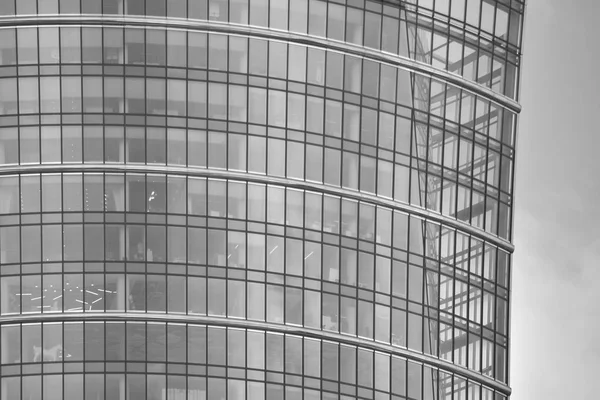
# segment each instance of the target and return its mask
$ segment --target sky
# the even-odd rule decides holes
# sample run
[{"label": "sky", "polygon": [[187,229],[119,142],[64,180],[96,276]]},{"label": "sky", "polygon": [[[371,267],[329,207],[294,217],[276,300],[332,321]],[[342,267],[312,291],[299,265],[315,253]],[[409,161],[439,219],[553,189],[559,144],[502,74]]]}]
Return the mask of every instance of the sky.
[{"label": "sky", "polygon": [[600,57],[600,0],[529,0],[527,6],[522,64],[520,102],[523,108],[520,119],[517,143],[514,242],[516,248],[513,259],[510,382],[513,392],[510,400],[597,399],[600,367],[600,270],[600,176],[600,82],[598,78]]}]

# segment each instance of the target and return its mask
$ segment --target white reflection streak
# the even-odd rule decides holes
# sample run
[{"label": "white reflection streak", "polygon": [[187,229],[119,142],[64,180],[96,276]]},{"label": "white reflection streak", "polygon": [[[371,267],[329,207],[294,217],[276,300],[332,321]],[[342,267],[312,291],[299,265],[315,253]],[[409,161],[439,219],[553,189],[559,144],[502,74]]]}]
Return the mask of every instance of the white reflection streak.
[{"label": "white reflection streak", "polygon": [[278,245],[276,245],[269,253],[270,256],[278,247]]}]

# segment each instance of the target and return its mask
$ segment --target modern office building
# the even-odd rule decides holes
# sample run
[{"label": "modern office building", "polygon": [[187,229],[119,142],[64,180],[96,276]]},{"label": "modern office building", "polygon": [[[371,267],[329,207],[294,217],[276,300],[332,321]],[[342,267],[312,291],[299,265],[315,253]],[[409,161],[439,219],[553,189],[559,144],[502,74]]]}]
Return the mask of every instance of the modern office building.
[{"label": "modern office building", "polygon": [[511,392],[508,384],[512,198],[523,0],[1,0],[0,5],[0,399],[170,400],[317,399],[506,400]]}]

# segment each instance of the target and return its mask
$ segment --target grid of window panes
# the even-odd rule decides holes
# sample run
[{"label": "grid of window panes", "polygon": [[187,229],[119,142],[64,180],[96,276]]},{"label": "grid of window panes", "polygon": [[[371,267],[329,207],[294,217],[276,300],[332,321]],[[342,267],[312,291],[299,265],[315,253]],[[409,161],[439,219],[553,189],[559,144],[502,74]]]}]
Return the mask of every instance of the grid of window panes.
[{"label": "grid of window panes", "polygon": [[[371,193],[442,213],[510,240],[515,114],[488,100],[451,85],[378,62],[323,49],[253,38],[183,31],[87,27],[0,29],[1,41],[14,51],[17,42],[19,67],[2,66],[0,110],[0,148],[4,164],[69,163],[138,163],[226,169],[318,182]],[[4,65],[16,62],[15,58],[2,57]]]},{"label": "grid of window panes", "polygon": [[217,316],[296,325],[356,336],[437,356],[502,381],[506,380],[506,351],[509,257],[505,251],[456,229],[385,207],[333,195],[258,183],[156,174],[28,174],[0,177],[3,222],[0,228],[0,249],[2,257],[0,301],[2,315],[68,312],[143,312]]},{"label": "grid of window panes", "polygon": [[0,15],[51,14],[117,14],[185,18],[226,22],[272,28],[338,40],[412,58],[452,72],[513,98],[517,95],[515,90],[518,73],[518,60],[524,4],[519,0],[453,0],[450,9],[450,0],[434,0],[420,0],[397,1],[333,0],[137,0],[40,0],[36,7],[36,0],[6,0],[0,7]]},{"label": "grid of window panes", "polygon": [[195,324],[108,320],[79,322],[52,322],[25,324],[6,324],[1,326],[2,399],[119,399],[146,400],[171,399],[175,400],[216,399],[312,399],[407,399],[466,398],[488,400],[505,400],[505,396],[488,387],[443,370],[397,356],[354,345],[270,331]]},{"label": "grid of window panes", "polygon": [[[508,324],[513,173],[523,1],[513,0],[9,0],[0,2],[0,337],[0,399],[264,399],[449,399],[503,400],[506,396],[480,383],[497,381],[497,390],[508,391]],[[474,373],[474,381],[417,361],[432,356]],[[457,77],[450,83],[403,67],[408,59]],[[109,20],[112,15],[147,16],[151,28]],[[11,28],[10,15],[45,15]],[[74,24],[78,14],[106,16]],[[266,330],[243,329],[258,323]],[[260,28],[243,32],[239,24]],[[281,30],[293,33],[282,42]],[[476,84],[477,93],[464,89]]]}]

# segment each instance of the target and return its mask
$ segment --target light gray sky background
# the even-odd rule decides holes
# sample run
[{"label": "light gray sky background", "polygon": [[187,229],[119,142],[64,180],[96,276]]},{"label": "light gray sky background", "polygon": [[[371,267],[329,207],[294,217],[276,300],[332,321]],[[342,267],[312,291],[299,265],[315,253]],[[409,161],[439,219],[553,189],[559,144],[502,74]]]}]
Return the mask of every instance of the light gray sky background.
[{"label": "light gray sky background", "polygon": [[512,307],[511,385],[514,390],[510,400],[599,399],[600,373],[600,148],[600,0],[529,0],[527,6],[521,92],[522,113],[520,121],[517,154],[514,241],[516,248],[513,260]]}]

